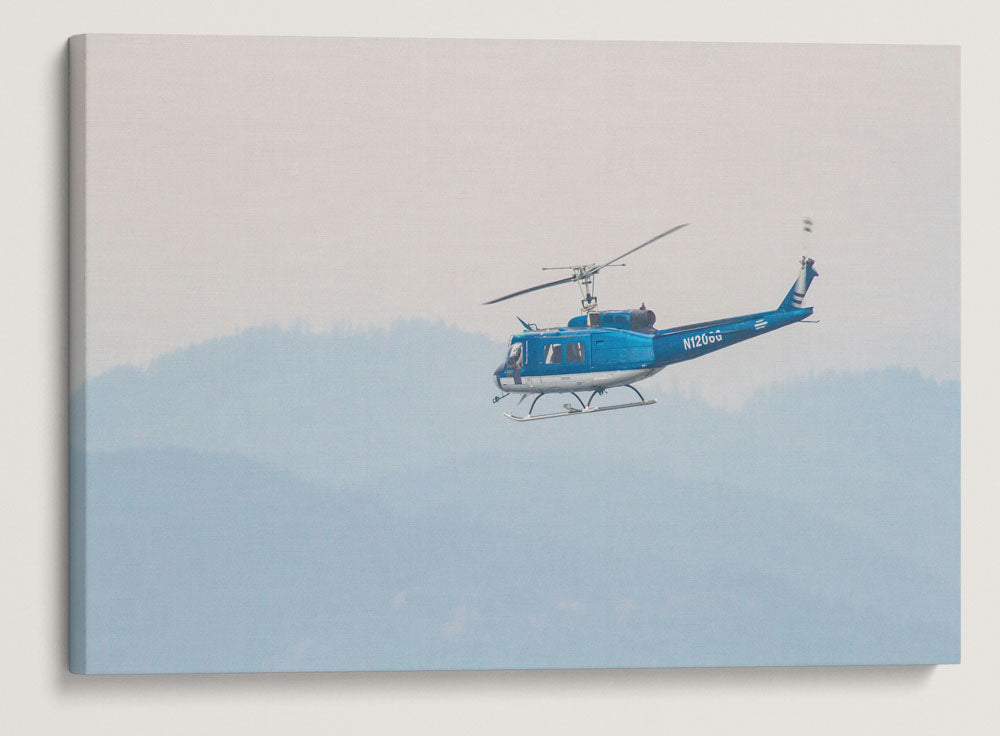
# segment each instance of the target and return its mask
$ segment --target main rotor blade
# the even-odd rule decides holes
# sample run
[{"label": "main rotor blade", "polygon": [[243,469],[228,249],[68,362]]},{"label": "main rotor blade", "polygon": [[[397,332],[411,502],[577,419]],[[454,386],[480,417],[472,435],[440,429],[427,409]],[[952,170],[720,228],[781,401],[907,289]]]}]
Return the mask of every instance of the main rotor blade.
[{"label": "main rotor blade", "polygon": [[685,223],[674,227],[633,248],[625,253],[603,264],[590,269],[589,273],[595,274],[603,268],[611,265],[625,257],[654,242],[682,228],[686,227],[689,223]]},{"label": "main rotor blade", "polygon": [[560,284],[572,282],[576,280],[575,276],[572,276],[543,284],[518,291],[498,298],[484,303],[484,305],[492,304],[534,291]]}]

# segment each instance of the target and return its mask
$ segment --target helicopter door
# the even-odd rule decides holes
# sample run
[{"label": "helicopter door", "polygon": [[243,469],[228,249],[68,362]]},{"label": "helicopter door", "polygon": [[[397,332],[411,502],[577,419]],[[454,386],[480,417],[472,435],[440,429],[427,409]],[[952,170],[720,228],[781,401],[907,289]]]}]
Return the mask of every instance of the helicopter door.
[{"label": "helicopter door", "polygon": [[506,366],[509,373],[513,376],[515,385],[522,385],[521,374],[524,364],[524,343],[520,342],[512,342],[510,346],[506,362]]}]

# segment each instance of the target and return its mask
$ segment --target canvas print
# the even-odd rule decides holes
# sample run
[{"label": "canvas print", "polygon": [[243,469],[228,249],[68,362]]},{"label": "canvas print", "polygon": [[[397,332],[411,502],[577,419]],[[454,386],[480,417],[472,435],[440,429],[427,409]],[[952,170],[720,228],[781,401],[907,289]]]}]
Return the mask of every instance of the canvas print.
[{"label": "canvas print", "polygon": [[737,666],[954,663],[960,660],[959,49],[910,46],[85,35],[71,38],[71,214],[70,669],[80,673],[123,673]]}]

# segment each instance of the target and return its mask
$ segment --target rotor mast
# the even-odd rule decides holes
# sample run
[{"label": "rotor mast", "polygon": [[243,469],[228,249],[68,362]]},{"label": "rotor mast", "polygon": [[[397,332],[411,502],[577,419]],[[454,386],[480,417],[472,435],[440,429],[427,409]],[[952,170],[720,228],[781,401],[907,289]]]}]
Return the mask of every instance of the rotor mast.
[{"label": "rotor mast", "polygon": [[[577,267],[573,270],[577,275],[577,279],[583,299],[581,301],[581,309],[584,314],[588,314],[597,309],[597,301],[594,291],[594,279],[596,272],[588,271],[594,264],[588,267]],[[619,264],[623,266],[626,264]]]},{"label": "rotor mast", "polygon": [[584,315],[597,310],[598,304],[595,292],[595,277],[602,268],[610,266],[625,267],[626,263],[613,263],[600,266],[596,264],[588,264],[575,266],[555,267],[543,267],[542,270],[572,270],[573,276],[569,278],[578,284],[581,295],[581,310]]}]

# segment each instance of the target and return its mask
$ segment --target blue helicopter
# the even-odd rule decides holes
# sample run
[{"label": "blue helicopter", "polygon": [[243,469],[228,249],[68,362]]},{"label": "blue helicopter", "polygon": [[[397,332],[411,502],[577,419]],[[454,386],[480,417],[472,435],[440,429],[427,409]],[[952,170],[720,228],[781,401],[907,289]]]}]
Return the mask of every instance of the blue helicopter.
[{"label": "blue helicopter", "polygon": [[[621,259],[687,226],[683,223],[607,262],[542,270],[572,270],[570,276],[502,296],[484,303],[493,304],[541,289],[574,282],[580,286],[582,314],[569,320],[567,327],[539,328],[518,318],[525,330],[511,337],[505,362],[494,371],[494,381],[502,394],[493,398],[494,404],[512,394],[520,394],[522,403],[528,395],[536,395],[526,416],[504,415],[519,422],[652,405],[656,399],[647,399],[632,385],[675,363],[690,360],[806,319],[814,309],[801,306],[811,282],[818,275],[813,260],[803,254],[796,280],[777,309],[659,330],[655,328],[656,313],[642,305],[639,309],[600,311],[594,293],[594,278],[603,268],[625,265]],[[538,400],[546,394],[572,394],[579,405],[563,403],[564,411],[533,415]],[[618,386],[632,390],[639,400],[613,405],[593,405],[594,398]],[[806,218],[803,229],[804,242],[812,230],[812,221]],[[592,391],[586,404],[577,392]]]}]

